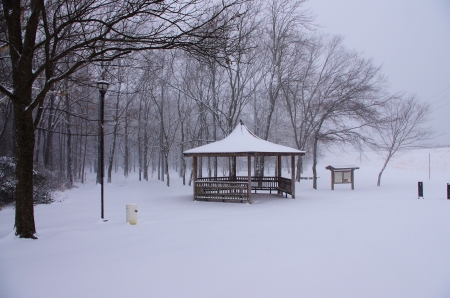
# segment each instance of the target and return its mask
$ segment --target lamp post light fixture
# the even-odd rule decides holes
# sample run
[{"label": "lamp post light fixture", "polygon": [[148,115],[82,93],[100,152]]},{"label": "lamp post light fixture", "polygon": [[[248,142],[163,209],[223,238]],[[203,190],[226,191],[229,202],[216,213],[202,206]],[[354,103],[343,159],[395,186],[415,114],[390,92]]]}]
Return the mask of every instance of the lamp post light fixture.
[{"label": "lamp post light fixture", "polygon": [[100,127],[99,125],[100,135],[99,146],[100,160],[99,164],[101,191],[101,217],[105,222],[104,217],[104,101],[105,95],[109,85],[109,83],[105,81],[97,81],[97,85],[100,95],[100,116],[99,114],[100,122]]}]

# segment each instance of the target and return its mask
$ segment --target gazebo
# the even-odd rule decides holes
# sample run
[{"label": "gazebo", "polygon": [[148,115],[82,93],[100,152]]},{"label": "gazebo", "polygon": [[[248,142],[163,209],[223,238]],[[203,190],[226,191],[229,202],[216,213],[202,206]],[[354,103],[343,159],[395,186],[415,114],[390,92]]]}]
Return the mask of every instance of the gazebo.
[{"label": "gazebo", "polygon": [[[303,156],[306,152],[269,142],[259,138],[246,127],[242,121],[236,127],[230,135],[219,141],[188,150],[184,152],[185,157],[193,157],[193,192],[194,200],[205,201],[238,202],[247,202],[251,204],[251,191],[263,190],[272,192],[275,191],[279,194],[285,193],[295,199],[295,156]],[[232,164],[236,165],[236,157],[247,157],[248,172],[248,176],[236,176],[236,166],[231,167],[229,177],[209,177],[201,178],[197,176],[198,170],[198,157],[225,157],[232,158]],[[266,176],[262,177],[251,175],[251,158],[258,156],[277,156],[277,167],[275,176],[271,177]],[[291,179],[282,177],[281,156],[290,156],[291,164]]]}]

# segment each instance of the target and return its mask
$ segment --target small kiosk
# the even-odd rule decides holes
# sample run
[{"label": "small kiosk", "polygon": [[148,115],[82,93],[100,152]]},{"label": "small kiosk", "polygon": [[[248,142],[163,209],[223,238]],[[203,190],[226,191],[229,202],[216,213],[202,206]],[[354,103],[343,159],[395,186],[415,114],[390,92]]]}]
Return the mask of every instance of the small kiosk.
[{"label": "small kiosk", "polygon": [[354,190],[354,170],[359,169],[359,167],[352,165],[330,165],[326,167],[326,169],[331,171],[331,189],[334,190],[334,185],[337,184],[351,184],[351,189]]}]

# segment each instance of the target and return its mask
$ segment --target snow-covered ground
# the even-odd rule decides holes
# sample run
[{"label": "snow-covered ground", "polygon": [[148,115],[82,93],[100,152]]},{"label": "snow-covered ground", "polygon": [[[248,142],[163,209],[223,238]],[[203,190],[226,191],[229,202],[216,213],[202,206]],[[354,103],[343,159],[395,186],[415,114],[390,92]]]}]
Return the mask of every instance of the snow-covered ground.
[{"label": "snow-covered ground", "polygon": [[[136,175],[126,179],[117,176],[105,188],[105,213],[108,223],[100,220],[100,189],[91,174],[88,183],[59,195],[57,203],[35,206],[35,216],[39,240],[15,239],[13,230],[14,211],[11,207],[0,211],[0,298],[103,297],[428,297],[450,297],[450,200],[446,200],[446,185],[450,180],[450,148],[405,151],[392,161],[383,175],[381,188],[376,186],[376,180],[382,161],[370,153],[362,157],[356,154],[329,154],[319,162],[319,190],[312,190],[311,181],[303,181],[296,186],[296,200],[259,195],[252,205],[226,203],[192,202],[192,187],[181,186],[181,180],[172,172],[171,188],[154,178],[147,182],[138,182]],[[360,169],[355,171],[355,190],[350,190],[350,185],[338,185],[334,191],[330,191],[330,173],[324,166],[343,163],[360,165]],[[134,226],[125,223],[125,205],[138,203],[138,225]],[[417,181],[424,181],[424,199],[417,199]],[[431,157],[431,180],[428,168],[429,152]]]}]

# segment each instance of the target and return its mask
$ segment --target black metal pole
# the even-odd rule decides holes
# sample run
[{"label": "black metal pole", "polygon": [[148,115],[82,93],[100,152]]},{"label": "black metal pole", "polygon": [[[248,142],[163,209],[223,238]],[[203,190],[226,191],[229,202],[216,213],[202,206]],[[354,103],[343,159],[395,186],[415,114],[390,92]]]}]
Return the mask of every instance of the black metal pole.
[{"label": "black metal pole", "polygon": [[418,198],[420,198],[418,199],[423,198],[423,182],[418,182]]},{"label": "black metal pole", "polygon": [[449,199],[450,201],[450,185],[448,182],[447,184],[447,199]]},{"label": "black metal pole", "polygon": [[100,150],[101,154],[100,161],[100,166],[101,188],[101,218],[104,219],[104,99],[106,91],[102,90],[100,90],[100,142]]}]

